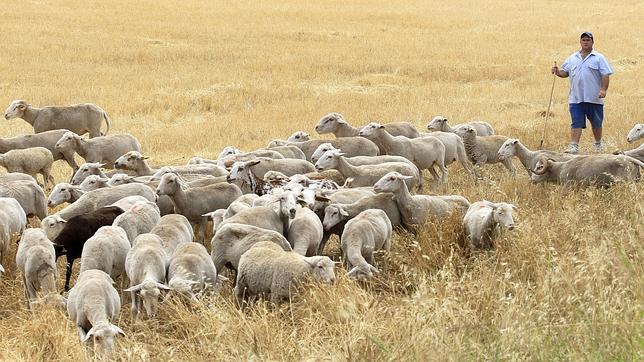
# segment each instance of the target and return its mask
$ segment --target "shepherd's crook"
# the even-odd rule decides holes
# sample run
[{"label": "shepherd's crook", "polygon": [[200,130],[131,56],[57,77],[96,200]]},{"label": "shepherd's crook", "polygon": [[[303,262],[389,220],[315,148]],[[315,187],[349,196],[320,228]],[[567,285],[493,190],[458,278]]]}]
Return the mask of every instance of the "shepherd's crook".
[{"label": "shepherd's crook", "polygon": [[[547,110],[546,117],[544,124],[544,126],[541,138],[540,143],[539,149],[543,149],[543,146],[546,129],[547,123],[549,117],[553,94],[555,82],[556,77],[558,76],[555,74],[553,74],[553,78],[549,101]],[[556,68],[556,62],[555,60],[554,65]]]}]

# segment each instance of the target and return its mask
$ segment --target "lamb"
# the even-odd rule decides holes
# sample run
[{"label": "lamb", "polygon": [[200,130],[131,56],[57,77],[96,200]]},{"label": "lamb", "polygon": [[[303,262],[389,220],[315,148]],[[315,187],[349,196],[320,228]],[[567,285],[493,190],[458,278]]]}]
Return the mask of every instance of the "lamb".
[{"label": "lamb", "polygon": [[503,161],[512,157],[517,156],[530,176],[535,168],[537,161],[542,157],[546,157],[555,161],[566,161],[572,159],[576,155],[555,152],[546,150],[532,151],[525,146],[517,139],[507,139],[500,148],[497,155],[498,160]]},{"label": "lamb", "polygon": [[112,225],[116,217],[124,212],[121,208],[114,206],[109,206],[69,218],[68,220],[53,216],[51,220],[46,219],[43,221],[48,228],[42,228],[48,237],[52,237],[48,234],[54,230],[59,230],[57,234],[52,240],[56,251],[56,259],[65,254],[67,261],[65,287],[65,291],[69,290],[70,279],[74,260],[80,258],[86,241],[93,236],[100,227]]},{"label": "lamb", "polygon": [[118,316],[121,306],[119,295],[117,291],[113,286],[113,282],[108,274],[100,270],[93,269],[84,271],[79,275],[78,280],[70,292],[67,304],[67,311],[70,318],[76,324],[81,342],[87,342],[91,336],[95,347],[99,347],[100,355],[108,356],[113,352],[116,335],[126,335],[117,325],[112,324]]},{"label": "lamb", "polygon": [[501,162],[510,172],[514,177],[516,170],[510,157],[503,160],[499,160],[499,151],[504,142],[508,141],[508,137],[498,135],[486,136],[478,136],[475,129],[470,126],[462,126],[456,133],[463,138],[463,140],[468,157],[473,164],[479,168],[486,164],[489,164]]},{"label": "lamb", "polygon": [[251,225],[232,223],[227,223],[219,228],[211,241],[211,256],[216,268],[217,272],[221,274],[225,266],[237,272],[241,256],[255,244],[264,241],[275,243],[284,250],[291,251],[292,249],[287,239],[280,233]]},{"label": "lamb", "polygon": [[178,246],[184,243],[191,243],[193,240],[193,230],[191,224],[185,216],[177,214],[170,214],[162,216],[157,224],[152,229],[149,233],[159,236],[162,242],[162,246],[169,258]]},{"label": "lamb", "polygon": [[55,145],[68,130],[64,129],[59,130],[53,130],[40,133],[17,136],[12,138],[0,138],[0,153],[5,153],[11,150],[18,149],[24,149],[34,147],[43,147],[48,149],[52,154],[54,161],[64,159],[72,169],[72,175],[77,171],[78,165],[74,158],[74,152],[72,151],[56,150]]},{"label": "lamb", "polygon": [[382,249],[389,251],[391,246],[392,226],[388,216],[383,210],[377,209],[363,211],[347,222],[341,238],[341,245],[343,253],[343,258],[347,265],[348,272],[346,276],[358,279],[364,279],[371,278],[373,274],[380,272],[373,265],[374,263],[373,252]]},{"label": "lamb", "polygon": [[318,217],[313,211],[308,208],[299,207],[296,212],[295,216],[288,227],[287,238],[294,252],[303,256],[312,256],[316,255],[321,241],[323,237],[323,226]]},{"label": "lamb", "polygon": [[644,165],[641,161],[625,155],[614,155],[599,154],[593,155],[577,156],[567,161],[559,162],[550,160],[543,156],[536,164],[531,179],[534,183],[546,181],[558,183],[563,185],[576,184],[580,186],[589,186],[608,187],[617,182],[624,181],[636,181],[640,179],[641,175],[641,169]]},{"label": "lamb", "polygon": [[644,124],[638,123],[630,130],[627,136],[627,142],[631,143],[641,138],[644,138]]},{"label": "lamb", "polygon": [[[378,156],[360,156],[348,157],[346,158],[349,163],[355,166],[370,165],[375,165],[386,162],[405,162],[413,165],[413,163],[405,157],[392,155],[382,155]],[[322,155],[327,151],[337,149],[330,143],[323,143],[317,148],[311,157],[313,163],[317,162]]]},{"label": "lamb", "polygon": [[[27,217],[30,217],[34,216],[41,220],[47,217],[47,199],[43,190],[35,181],[19,180],[13,175],[13,181],[7,177],[3,177],[4,181],[0,181],[0,197],[10,197],[16,199],[24,211]],[[23,176],[29,177],[33,180],[32,176],[25,175]]]},{"label": "lamb", "polygon": [[[321,118],[315,128],[316,132],[319,134],[333,133],[337,138],[344,137],[352,137],[359,136],[360,128],[353,127],[346,122],[341,114],[337,113],[330,113]],[[418,130],[408,122],[394,122],[386,125],[390,133],[395,136],[404,136],[410,138],[415,138],[420,136]]]},{"label": "lamb", "polygon": [[36,134],[50,130],[61,129],[66,129],[80,135],[88,133],[90,138],[103,135],[100,130],[102,121],[105,120],[107,128],[104,134],[108,134],[110,127],[109,119],[105,111],[96,105],[91,103],[80,104],[69,106],[48,106],[40,108],[34,107],[23,100],[14,100],[5,111],[5,119],[9,120],[15,118],[20,118],[32,125]]},{"label": "lamb", "polygon": [[341,149],[346,153],[348,157],[359,156],[377,156],[379,152],[378,146],[369,140],[362,137],[344,137],[331,140],[311,140],[303,142],[297,142],[289,143],[289,145],[294,145],[300,148],[308,161],[311,161],[311,156],[320,144],[330,142],[336,149]]},{"label": "lamb", "polygon": [[424,137],[411,139],[401,136],[394,137],[386,130],[385,126],[372,122],[360,130],[360,135],[374,141],[380,147],[382,152],[386,154],[401,156],[407,158],[415,164],[419,170],[428,169],[435,180],[440,180],[435,168],[438,167],[442,174],[440,178],[441,182],[447,183],[447,169],[445,166],[445,146],[441,141],[433,137]]},{"label": "lamb", "polygon": [[194,298],[195,294],[210,289],[214,289],[218,281],[217,274],[215,266],[206,249],[203,245],[196,243],[183,243],[176,248],[169,261],[167,277],[169,286],[173,291],[190,298]]},{"label": "lamb", "polygon": [[455,125],[454,127],[450,127],[447,118],[440,116],[435,116],[432,120],[427,126],[427,130],[431,131],[454,132],[464,126],[469,126],[474,128],[479,136],[491,136],[495,134],[495,132],[489,123],[482,121],[475,121],[462,124]]},{"label": "lamb", "polygon": [[139,234],[149,233],[160,220],[161,216],[160,211],[156,203],[148,201],[144,201],[142,202],[138,202],[120,215],[114,220],[113,225],[121,227],[126,233],[127,239],[131,244]]},{"label": "lamb", "polygon": [[47,186],[50,182],[53,186],[55,183],[53,176],[51,176],[51,168],[54,160],[52,154],[47,148],[41,147],[33,147],[29,148],[11,150],[3,154],[0,154],[0,166],[5,167],[9,173],[20,172],[36,178],[36,174],[40,173],[43,178],[43,184]]},{"label": "lamb", "polygon": [[21,234],[25,229],[27,222],[27,216],[19,202],[16,199],[8,197],[0,197],[0,264],[4,264],[4,258],[9,250],[10,244],[15,234]]},{"label": "lamb", "polygon": [[510,230],[514,230],[513,209],[517,209],[514,205],[505,203],[494,203],[484,200],[473,203],[468,209],[464,217],[463,222],[465,234],[471,248],[474,249],[489,249],[493,248],[493,241],[501,226]]},{"label": "lamb", "polygon": [[86,241],[81,254],[80,274],[87,270],[97,269],[106,273],[115,281],[119,276],[123,276],[122,281],[123,286],[125,279],[125,263],[126,257],[131,247],[126,233],[121,227],[115,226],[102,226]]},{"label": "lamb", "polygon": [[297,131],[287,138],[287,142],[301,142],[308,141],[310,140],[310,136],[308,133],[301,131]]},{"label": "lamb", "polygon": [[440,220],[457,210],[466,211],[470,204],[464,197],[455,195],[447,196],[410,195],[404,180],[409,177],[396,172],[390,172],[381,178],[374,186],[375,193],[389,192],[393,193],[397,204],[401,214],[401,219],[404,226],[413,230],[418,226],[422,226],[426,221],[428,217],[433,216]]},{"label": "lamb", "polygon": [[142,305],[145,310],[148,317],[155,316],[161,290],[171,290],[165,285],[166,279],[167,261],[168,257],[163,249],[161,238],[157,234],[140,234],[134,241],[132,249],[128,252],[125,263],[126,272],[130,282],[130,288],[123,290],[131,293],[131,297],[132,303],[131,310],[133,317],[137,317],[140,311]]},{"label": "lamb", "polygon": [[156,191],[158,195],[167,195],[171,198],[176,213],[184,215],[190,222],[199,226],[199,236],[197,240],[201,241],[205,240],[206,232],[207,218],[201,215],[219,209],[226,208],[242,194],[241,190],[237,186],[230,184],[221,183],[200,187],[190,187],[175,174],[169,173],[163,175]]},{"label": "lamb", "polygon": [[315,165],[317,170],[323,170],[329,168],[336,169],[342,173],[344,177],[353,179],[352,187],[367,186],[371,186],[385,174],[392,171],[396,171],[402,174],[410,177],[407,179],[408,187],[411,188],[417,187],[419,190],[422,186],[422,179],[417,168],[405,163],[392,162],[376,165],[352,166],[346,160],[341,150],[332,150],[326,152]]},{"label": "lamb", "polygon": [[16,266],[21,272],[25,290],[25,295],[28,307],[31,307],[34,301],[38,298],[38,294],[47,295],[57,295],[55,279],[57,273],[54,247],[51,242],[40,229],[32,228],[24,231],[21,238],[16,255]]},{"label": "lamb", "polygon": [[283,235],[288,232],[290,220],[294,218],[296,214],[297,199],[294,193],[290,191],[285,191],[275,198],[276,201],[270,203],[275,203],[280,202],[276,212],[272,207],[266,206],[256,206],[242,210],[229,218],[225,218],[220,226],[230,223],[236,223],[255,226],[269,230],[275,231]]},{"label": "lamb", "polygon": [[103,136],[86,139],[71,131],[64,134],[56,144],[55,148],[61,151],[74,151],[88,163],[92,163],[97,162],[104,163],[106,168],[113,168],[116,160],[122,155],[130,151],[140,151],[140,143],[136,138],[128,134],[124,134]]}]

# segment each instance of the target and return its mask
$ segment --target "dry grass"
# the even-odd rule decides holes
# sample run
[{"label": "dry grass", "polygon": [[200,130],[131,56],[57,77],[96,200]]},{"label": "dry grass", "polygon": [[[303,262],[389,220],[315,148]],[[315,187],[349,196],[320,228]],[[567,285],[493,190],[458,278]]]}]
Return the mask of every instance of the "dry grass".
[{"label": "dry grass", "polygon": [[[263,1],[14,1],[2,1],[0,29],[0,106],[21,98],[35,105],[95,102],[109,112],[116,132],[130,132],[141,140],[145,151],[155,163],[184,163],[191,155],[213,157],[227,144],[250,150],[300,129],[310,132],[318,118],[330,111],[341,112],[350,121],[362,124],[372,120],[410,120],[421,128],[437,113],[459,122],[479,117],[490,121],[500,133],[517,137],[532,148],[539,144],[552,79],[548,70],[554,60],[560,62],[577,47],[577,35],[585,29],[595,32],[596,48],[605,54],[615,68],[607,98],[605,138],[610,150],[629,147],[624,141],[627,129],[644,118],[644,59],[639,42],[644,6],[641,2],[486,2],[368,1],[341,2]],[[221,295],[193,307],[167,301],[156,320],[133,322],[125,306],[118,323],[129,335],[119,341],[116,358],[126,360],[323,359],[344,360],[525,359],[642,360],[643,323],[642,184],[617,186],[609,190],[564,190],[552,185],[531,185],[523,172],[514,181],[500,168],[489,168],[490,181],[474,187],[458,165],[450,173],[451,191],[473,200],[485,199],[511,202],[519,206],[517,230],[501,235],[495,252],[467,255],[459,245],[458,218],[441,225],[429,224],[419,237],[398,234],[391,253],[377,258],[382,273],[373,281],[362,285],[341,277],[335,286],[308,288],[291,304],[274,311],[262,303],[243,315],[233,306],[229,286]],[[6,360],[91,360],[91,352],[79,343],[75,328],[62,313],[53,310],[25,311],[22,286],[12,261],[0,285],[0,358]],[[567,142],[567,82],[558,79],[545,146],[561,150]],[[24,121],[3,121],[0,130],[3,137],[32,132]],[[60,182],[69,172],[61,163],[55,170]],[[590,150],[589,132],[584,133],[581,149]],[[331,242],[331,257],[339,258],[337,244]]]}]

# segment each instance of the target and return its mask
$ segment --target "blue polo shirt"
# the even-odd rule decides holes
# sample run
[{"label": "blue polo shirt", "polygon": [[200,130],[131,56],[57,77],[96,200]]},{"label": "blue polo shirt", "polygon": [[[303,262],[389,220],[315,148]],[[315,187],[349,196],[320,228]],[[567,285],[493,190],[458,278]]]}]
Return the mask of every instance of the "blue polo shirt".
[{"label": "blue polo shirt", "polygon": [[567,58],[560,68],[569,74],[570,82],[569,104],[580,103],[585,102],[599,104],[603,104],[605,100],[598,98],[598,94],[601,88],[601,77],[607,75],[613,74],[613,71],[606,59],[602,54],[594,50],[583,60],[580,51],[574,53]]}]

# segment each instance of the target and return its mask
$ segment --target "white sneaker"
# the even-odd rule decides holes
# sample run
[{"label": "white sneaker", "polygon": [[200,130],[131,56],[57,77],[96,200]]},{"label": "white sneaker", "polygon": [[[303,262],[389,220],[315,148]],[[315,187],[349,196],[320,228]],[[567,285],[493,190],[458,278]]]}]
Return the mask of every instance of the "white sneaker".
[{"label": "white sneaker", "polygon": [[604,147],[603,143],[599,142],[598,144],[597,142],[594,144],[595,150],[597,153],[601,153],[604,152]]},{"label": "white sneaker", "polygon": [[571,143],[568,147],[564,152],[564,153],[573,154],[578,154],[579,150],[579,145],[577,144]]}]

